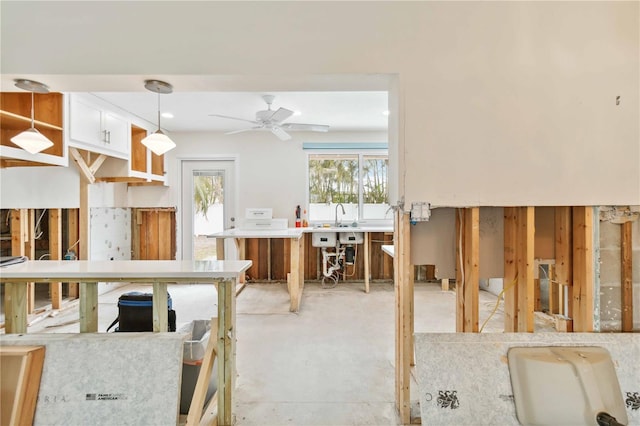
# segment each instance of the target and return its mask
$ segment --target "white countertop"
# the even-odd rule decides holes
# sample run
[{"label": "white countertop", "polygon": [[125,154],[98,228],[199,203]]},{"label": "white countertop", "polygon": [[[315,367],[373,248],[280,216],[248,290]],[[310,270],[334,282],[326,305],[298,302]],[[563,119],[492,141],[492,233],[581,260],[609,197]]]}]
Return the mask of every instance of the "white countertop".
[{"label": "white countertop", "polygon": [[92,261],[81,260],[75,261],[55,261],[44,260],[40,261],[29,261],[0,268],[0,282],[29,279],[36,280],[84,281],[84,282],[141,279],[160,279],[167,282],[173,279],[180,281],[191,279],[201,281],[209,281],[213,278],[234,278],[249,268],[252,264],[251,260],[228,261],[178,261],[174,260]]},{"label": "white countertop", "polygon": [[257,230],[243,229],[231,229],[221,232],[209,235],[206,237],[213,238],[292,238],[297,239],[301,238],[303,233],[302,228],[272,229],[261,229]]},{"label": "white countertop", "polygon": [[326,232],[393,232],[393,226],[384,226],[367,225],[355,227],[309,227],[278,229],[262,229],[258,230],[242,229],[236,228],[213,234],[207,236],[210,238],[300,238],[303,233]]},{"label": "white countertop", "polygon": [[383,251],[392,257],[394,257],[394,245],[383,245],[381,246]]}]

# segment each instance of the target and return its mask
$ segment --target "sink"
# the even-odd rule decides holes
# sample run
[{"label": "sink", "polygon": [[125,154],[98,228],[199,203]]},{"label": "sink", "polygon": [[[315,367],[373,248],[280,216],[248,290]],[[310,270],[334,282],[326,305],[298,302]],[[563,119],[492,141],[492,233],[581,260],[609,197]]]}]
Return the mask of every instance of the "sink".
[{"label": "sink", "polygon": [[364,241],[364,232],[359,232],[352,231],[350,232],[339,232],[339,240],[341,244],[362,244]]}]

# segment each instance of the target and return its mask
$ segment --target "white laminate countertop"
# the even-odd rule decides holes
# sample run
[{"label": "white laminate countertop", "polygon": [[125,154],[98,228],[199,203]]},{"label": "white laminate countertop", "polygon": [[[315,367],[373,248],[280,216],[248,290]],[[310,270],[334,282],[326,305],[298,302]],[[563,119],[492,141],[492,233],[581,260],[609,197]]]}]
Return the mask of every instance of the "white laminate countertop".
[{"label": "white laminate countertop", "polygon": [[216,278],[234,278],[249,268],[252,264],[251,260],[228,261],[189,261],[167,260],[140,260],[88,261],[84,260],[70,261],[43,261],[29,261],[0,268],[0,282],[10,282],[27,279],[41,280],[80,281],[84,282],[141,279],[168,281],[174,280],[183,281],[191,279],[201,282],[210,282]]},{"label": "white laminate countertop", "polygon": [[300,238],[303,233],[326,232],[343,232],[347,233],[356,232],[393,232],[393,226],[380,226],[368,225],[370,226],[346,227],[307,227],[280,229],[261,229],[257,230],[243,229],[236,228],[213,234],[207,236],[210,238],[296,238]]},{"label": "white laminate countertop", "polygon": [[381,246],[383,251],[392,257],[394,257],[394,245],[383,245]]},{"label": "white laminate countertop", "polygon": [[302,228],[272,229],[261,229],[255,230],[234,228],[206,236],[212,238],[290,238],[297,239],[301,238],[303,233]]}]

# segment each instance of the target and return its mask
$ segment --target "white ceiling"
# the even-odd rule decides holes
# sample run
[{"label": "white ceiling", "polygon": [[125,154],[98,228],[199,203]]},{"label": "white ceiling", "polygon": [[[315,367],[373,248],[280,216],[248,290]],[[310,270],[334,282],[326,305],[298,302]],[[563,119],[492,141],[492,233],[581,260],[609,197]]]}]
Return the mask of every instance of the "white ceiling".
[{"label": "white ceiling", "polygon": [[[318,92],[176,92],[160,96],[160,108],[162,112],[171,112],[175,117],[161,119],[162,127],[171,132],[206,131],[231,131],[250,127],[251,123],[209,116],[212,114],[220,114],[254,121],[256,111],[268,109],[262,97],[263,94],[276,95],[271,109],[277,110],[280,106],[300,113],[289,118],[284,122],[330,125],[330,131],[386,131],[388,118],[383,112],[388,109],[387,91],[331,92]],[[105,100],[152,123],[157,123],[158,94],[149,92],[121,93],[111,92],[100,92],[95,94]]]}]

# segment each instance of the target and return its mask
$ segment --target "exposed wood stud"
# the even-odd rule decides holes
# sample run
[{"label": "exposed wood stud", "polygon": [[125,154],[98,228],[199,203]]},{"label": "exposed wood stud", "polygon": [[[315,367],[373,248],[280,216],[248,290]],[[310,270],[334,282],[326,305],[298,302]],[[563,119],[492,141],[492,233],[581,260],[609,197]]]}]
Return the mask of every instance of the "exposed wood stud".
[{"label": "exposed wood stud", "polygon": [[560,307],[561,299],[560,295],[563,290],[560,285],[556,283],[555,265],[549,265],[548,276],[548,290],[549,310],[549,314],[560,314],[561,312]]},{"label": "exposed wood stud", "polygon": [[92,185],[95,181],[95,177],[88,164],[87,165],[87,161],[79,151],[77,148],[71,147],[69,151],[72,157],[81,173],[80,174],[83,178],[82,180],[87,182]]},{"label": "exposed wood stud", "polygon": [[218,347],[217,354],[219,358],[218,363],[218,425],[229,426],[234,424],[232,413],[232,409],[234,405],[232,399],[235,380],[235,357],[236,353],[235,312],[235,280],[224,280],[217,283],[218,304],[219,308],[218,327],[217,335],[218,339]]},{"label": "exposed wood stud", "polygon": [[399,413],[401,424],[410,424],[410,367],[411,355],[410,351],[412,345],[410,308],[411,276],[412,267],[410,261],[410,234],[409,215],[396,210],[394,217],[394,224],[396,238],[394,242],[394,282],[396,301],[396,348],[395,352],[396,368],[396,407]]},{"label": "exposed wood stud", "polygon": [[573,288],[571,304],[573,309],[572,315],[574,332],[593,332],[593,291],[594,283],[593,260],[593,207],[580,207],[573,207]]},{"label": "exposed wood stud", "polygon": [[632,222],[626,222],[621,225],[621,287],[622,323],[622,332],[633,332],[633,291],[632,268]]},{"label": "exposed wood stud", "polygon": [[[61,209],[48,209],[49,219],[49,259],[54,260],[62,260],[62,213]],[[51,303],[53,309],[60,309],[62,300],[62,282],[53,282],[49,284],[50,288]]]},{"label": "exposed wood stud", "polygon": [[479,288],[479,207],[463,209],[458,209],[456,217],[457,230],[456,241],[456,262],[458,266],[457,270],[456,293],[456,331],[461,332],[478,332]]},{"label": "exposed wood stud", "polygon": [[[26,226],[25,233],[26,237],[25,242],[25,255],[31,260],[37,260],[36,258],[35,241],[36,213],[35,209],[25,209],[27,220],[24,222]],[[35,282],[27,283],[27,310],[28,314],[34,313],[35,307]]]},{"label": "exposed wood stud", "polygon": [[504,308],[505,314],[504,321],[504,332],[517,332],[518,317],[517,302],[518,298],[517,275],[517,208],[513,207],[504,207],[504,279],[503,283],[504,293]]},{"label": "exposed wood stud", "polygon": [[[186,425],[191,426],[200,425],[201,416],[206,397],[208,387],[217,351],[217,339],[213,339],[213,334],[217,332],[218,328],[218,323],[217,318],[211,318],[211,325],[210,329],[212,335],[209,340],[200,369],[194,391],[187,418]],[[212,397],[215,401],[217,406],[217,394]]]},{"label": "exposed wood stud", "polygon": [[572,207],[555,207],[555,270],[556,280],[559,284],[560,297],[562,301],[559,307],[560,312],[572,318],[572,304],[568,303],[568,312],[565,312],[564,301],[565,286],[568,288],[568,300],[572,300],[573,265],[572,248],[573,240]]},{"label": "exposed wood stud", "polygon": [[517,267],[518,305],[518,332],[534,332],[534,308],[535,304],[534,295],[534,253],[535,207],[518,207],[517,244]]},{"label": "exposed wood stud", "polygon": [[153,284],[152,308],[153,326],[153,332],[168,332],[168,301],[167,282],[157,282]]},{"label": "exposed wood stud", "polygon": [[[77,245],[75,247],[71,248],[77,242],[79,244],[79,209],[69,209],[67,212],[67,229],[68,241],[69,247],[66,249],[74,250],[74,253],[79,257],[79,249]],[[79,297],[79,287],[77,282],[69,282],[68,285],[68,294],[69,298],[74,299]]]}]

